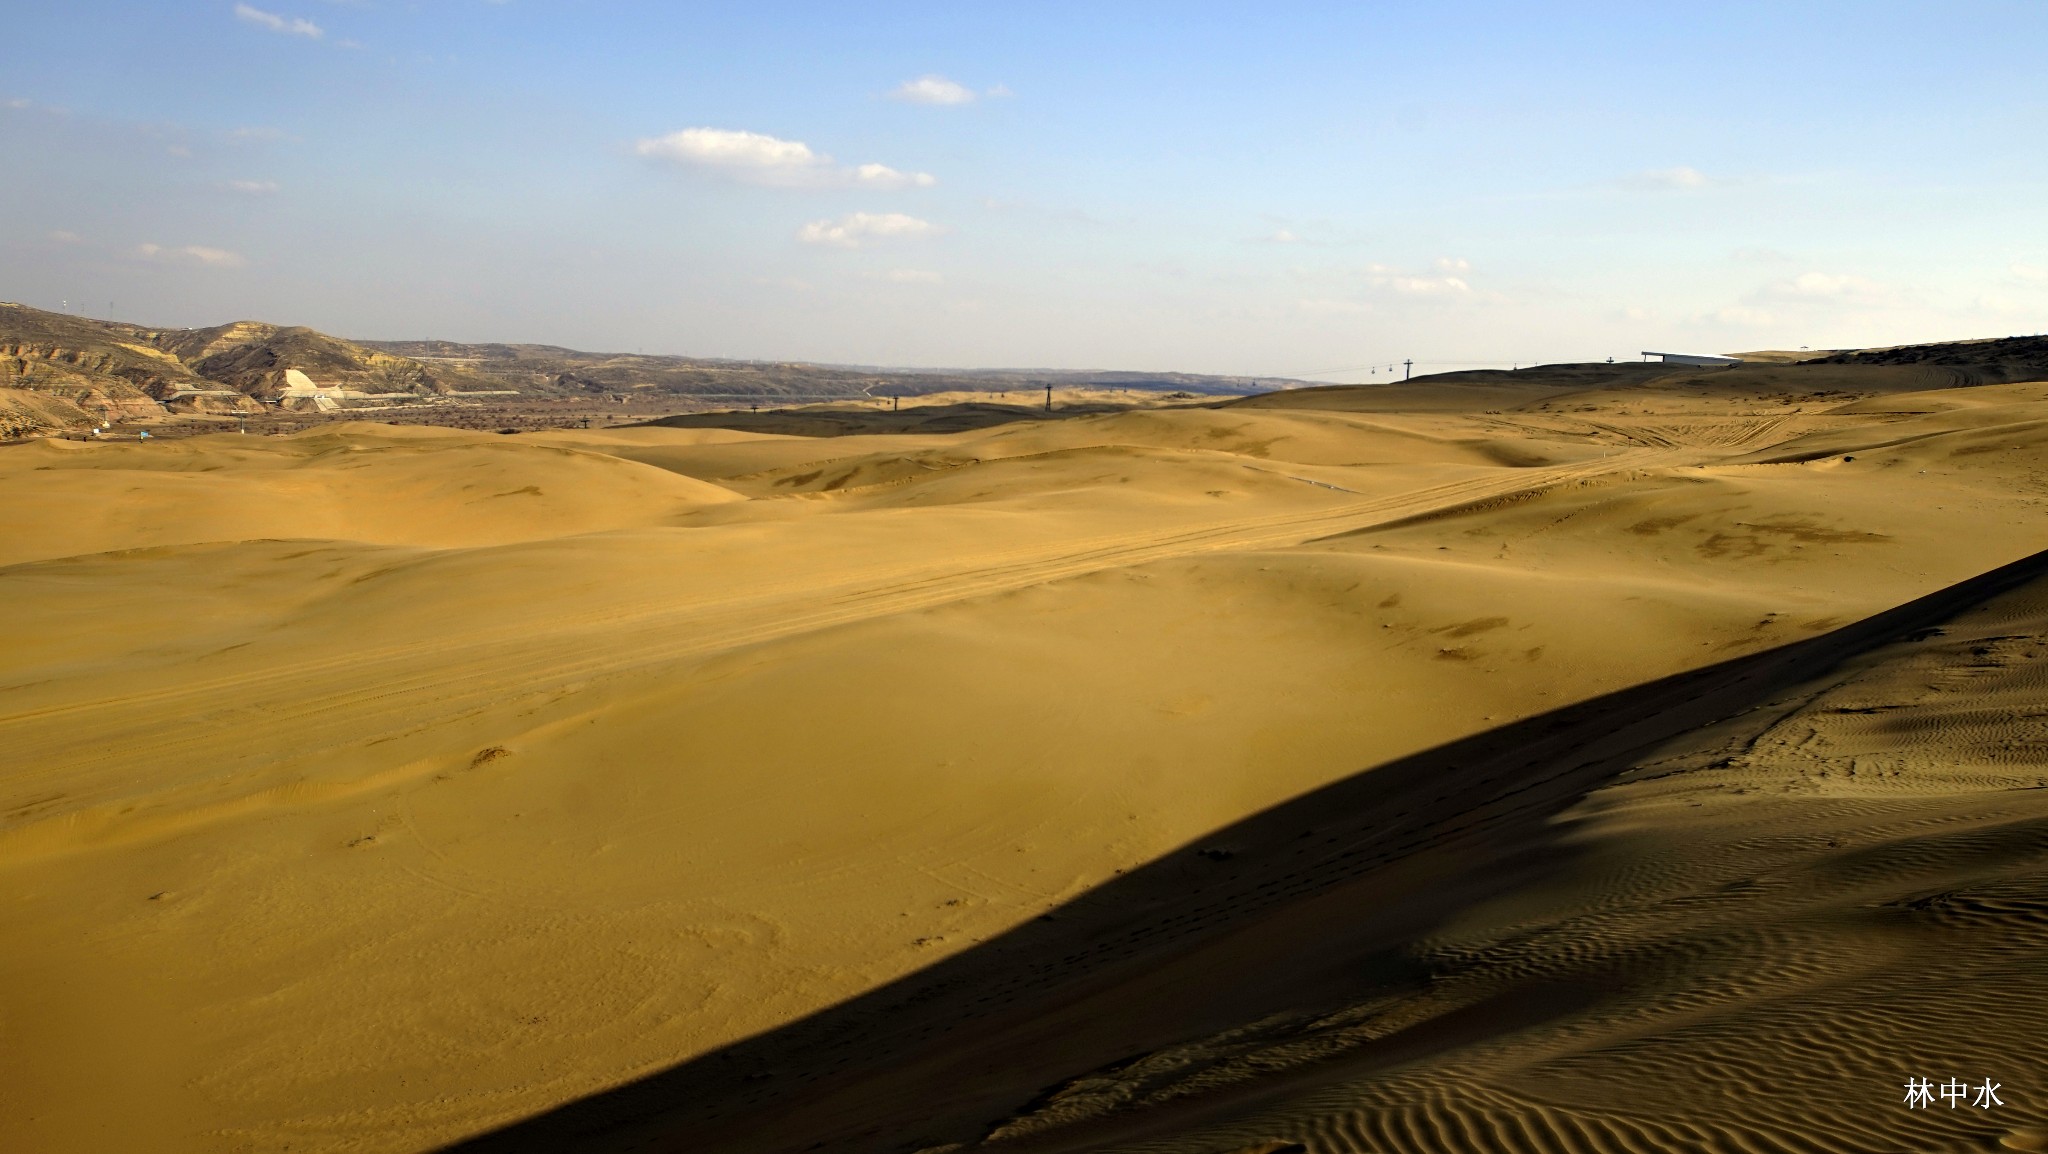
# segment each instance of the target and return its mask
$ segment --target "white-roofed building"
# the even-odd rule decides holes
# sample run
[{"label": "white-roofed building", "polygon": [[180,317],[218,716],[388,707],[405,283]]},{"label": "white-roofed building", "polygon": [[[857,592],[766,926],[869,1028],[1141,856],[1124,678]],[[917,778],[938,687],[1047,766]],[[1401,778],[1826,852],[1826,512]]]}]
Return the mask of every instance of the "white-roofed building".
[{"label": "white-roofed building", "polygon": [[1665,363],[1704,367],[1715,367],[1735,365],[1741,363],[1740,358],[1693,354],[1684,354],[1643,351],[1642,355],[1646,358],[1656,357]]}]

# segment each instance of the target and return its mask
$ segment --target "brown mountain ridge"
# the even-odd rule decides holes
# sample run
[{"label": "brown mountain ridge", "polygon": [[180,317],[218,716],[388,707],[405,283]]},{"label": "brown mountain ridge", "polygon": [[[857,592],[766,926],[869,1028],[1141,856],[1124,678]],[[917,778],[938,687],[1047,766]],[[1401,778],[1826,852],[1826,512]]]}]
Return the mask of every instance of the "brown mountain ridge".
[{"label": "brown mountain ridge", "polygon": [[587,352],[540,344],[467,344],[440,340],[350,341],[308,328],[245,320],[207,328],[175,329],[80,317],[0,302],[0,438],[46,435],[109,421],[146,421],[180,414],[247,415],[272,404],[288,410],[328,412],[361,407],[385,409],[464,404],[463,397],[673,399],[679,409],[930,394],[954,390],[997,392],[1032,390],[1046,385],[1239,396],[1303,382],[1177,373],[1090,372],[1011,370],[917,370]]}]

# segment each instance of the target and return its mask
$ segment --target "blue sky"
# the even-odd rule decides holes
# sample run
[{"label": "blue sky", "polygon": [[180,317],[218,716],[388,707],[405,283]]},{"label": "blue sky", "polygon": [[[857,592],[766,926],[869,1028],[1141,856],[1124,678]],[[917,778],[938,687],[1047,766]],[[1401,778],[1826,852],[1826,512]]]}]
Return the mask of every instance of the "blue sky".
[{"label": "blue sky", "polygon": [[263,318],[358,337],[536,341],[599,349],[880,364],[1147,368],[1373,379],[1344,370],[1409,358],[1431,365],[1625,357],[1647,348],[1699,351],[1895,343],[2048,330],[2048,90],[2038,66],[2048,4],[2027,2],[1772,4],[1241,3],[616,4],[470,0],[117,3],[9,4],[10,60],[0,75],[0,298],[171,326]]}]

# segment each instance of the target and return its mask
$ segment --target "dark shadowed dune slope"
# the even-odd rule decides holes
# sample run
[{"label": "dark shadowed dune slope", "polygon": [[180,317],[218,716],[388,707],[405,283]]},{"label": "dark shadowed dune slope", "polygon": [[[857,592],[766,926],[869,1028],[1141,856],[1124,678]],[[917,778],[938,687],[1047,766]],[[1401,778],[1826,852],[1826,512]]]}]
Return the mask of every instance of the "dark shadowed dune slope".
[{"label": "dark shadowed dune slope", "polygon": [[[1805,642],[1627,689],[1381,766],[1219,831],[1015,931],[828,1011],[454,1148],[469,1154],[538,1151],[1248,1151],[1860,1151],[1981,1149],[2008,1127],[2042,1120],[2039,1103],[1929,1120],[1902,1110],[1896,1085],[1912,1072],[2025,1081],[2041,1069],[2026,1042],[2048,1024],[2048,790],[2029,740],[1998,718],[2037,690],[2048,643],[2048,554],[2042,553]],[[1844,763],[1810,755],[1811,744],[1903,728],[1946,750],[1967,735],[1980,773],[1870,755]],[[1927,696],[1947,681],[2013,699],[1980,718]],[[1992,1003],[1933,986],[1974,979]]]}]

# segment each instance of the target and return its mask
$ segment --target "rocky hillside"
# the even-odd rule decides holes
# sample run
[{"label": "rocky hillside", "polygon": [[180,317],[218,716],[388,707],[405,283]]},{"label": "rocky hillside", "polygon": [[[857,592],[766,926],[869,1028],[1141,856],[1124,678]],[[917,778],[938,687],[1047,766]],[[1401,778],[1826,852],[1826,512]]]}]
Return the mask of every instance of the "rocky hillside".
[{"label": "rocky hillside", "polygon": [[0,304],[0,436],[14,437],[114,420],[143,420],[179,412],[225,414],[260,411],[263,405],[312,410],[459,404],[468,396],[671,398],[682,408],[782,405],[865,396],[908,396],[949,391],[1026,392],[1046,385],[1227,395],[1261,391],[1287,382],[1168,373],[911,370],[598,353],[534,344],[465,344],[443,341],[349,341],[307,328],[246,321],[198,329],[167,329],[46,312],[16,304]]},{"label": "rocky hillside", "polygon": [[0,436],[18,436],[44,429],[84,426],[100,419],[137,419],[163,413],[163,399],[182,391],[194,392],[212,388],[177,358],[156,346],[153,332],[133,325],[97,321],[0,303]]},{"label": "rocky hillside", "polygon": [[432,365],[304,328],[243,321],[212,328],[168,331],[159,336],[158,345],[190,366],[200,376],[262,400],[275,400],[288,390],[286,371],[296,369],[322,387],[374,395],[436,396],[501,387],[497,382],[449,365]]},{"label": "rocky hillside", "polygon": [[227,414],[259,411],[264,401],[292,408],[333,408],[354,400],[428,400],[460,392],[498,389],[498,382],[446,365],[432,365],[369,348],[309,329],[246,321],[202,329],[162,329],[47,312],[16,304],[0,304],[0,436],[19,436],[113,420],[145,420],[179,412]]},{"label": "rocky hillside", "polygon": [[0,440],[11,440],[85,427],[99,419],[98,415],[64,396],[25,389],[0,387]]}]

